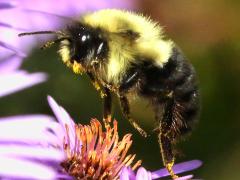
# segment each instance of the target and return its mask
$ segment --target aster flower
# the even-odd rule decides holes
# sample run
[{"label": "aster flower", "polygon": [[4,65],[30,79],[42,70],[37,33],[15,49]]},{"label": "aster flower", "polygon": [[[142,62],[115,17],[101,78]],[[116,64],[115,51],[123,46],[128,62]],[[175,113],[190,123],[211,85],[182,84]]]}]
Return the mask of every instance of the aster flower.
[{"label": "aster flower", "polygon": [[[57,123],[52,117],[41,115],[18,116],[0,119],[0,177],[10,179],[71,179],[84,178],[99,179],[103,178],[110,179],[120,179],[124,180],[131,179],[155,179],[169,175],[166,169],[162,169],[154,172],[149,172],[142,167],[138,169],[136,174],[133,172],[140,166],[141,161],[134,160],[136,155],[126,153],[132,144],[131,134],[125,135],[122,139],[118,137],[117,124],[115,120],[112,128],[107,128],[105,131],[97,119],[92,119],[90,125],[75,124],[69,114],[50,97],[48,97],[49,103],[56,117]],[[195,160],[176,165],[174,170],[178,173],[188,171],[196,168],[200,166],[201,162]],[[188,178],[192,175],[183,178]]]}]

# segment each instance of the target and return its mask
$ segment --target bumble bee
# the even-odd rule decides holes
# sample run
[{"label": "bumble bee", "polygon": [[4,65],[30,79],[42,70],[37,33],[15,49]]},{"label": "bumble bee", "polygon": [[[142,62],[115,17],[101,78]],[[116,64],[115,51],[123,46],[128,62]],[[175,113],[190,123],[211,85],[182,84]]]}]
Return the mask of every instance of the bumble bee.
[{"label": "bumble bee", "polygon": [[23,33],[19,36],[37,34],[57,34],[57,40],[47,42],[43,47],[46,48],[53,44],[58,43],[60,47],[58,51],[64,63],[76,73],[87,73],[96,89],[100,92],[104,102],[103,118],[107,126],[111,120],[111,92],[115,93],[119,98],[123,114],[129,121],[145,138],[148,134],[132,119],[130,111],[128,94],[134,94],[140,97],[145,98],[151,102],[157,123],[159,132],[158,136],[163,162],[166,167],[174,179],[176,176],[172,170],[174,159],[173,146],[174,142],[192,129],[192,125],[198,113],[199,107],[199,93],[196,81],[196,74],[194,68],[186,59],[181,51],[174,42],[165,38],[162,27],[151,19],[135,13],[121,10],[111,9],[107,9],[84,15],[78,20],[61,31],[43,31]]}]

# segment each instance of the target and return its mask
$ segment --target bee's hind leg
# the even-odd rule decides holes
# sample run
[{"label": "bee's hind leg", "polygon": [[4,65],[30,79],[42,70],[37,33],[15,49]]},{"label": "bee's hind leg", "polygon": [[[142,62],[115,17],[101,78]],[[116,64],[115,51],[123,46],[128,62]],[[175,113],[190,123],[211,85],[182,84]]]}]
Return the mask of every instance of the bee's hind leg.
[{"label": "bee's hind leg", "polygon": [[155,110],[155,118],[159,125],[158,132],[158,140],[161,152],[161,154],[164,166],[165,166],[172,178],[174,179],[178,178],[177,174],[176,176],[172,168],[173,167],[175,158],[173,152],[173,143],[174,139],[172,130],[172,113],[173,104],[174,106],[173,100],[170,100],[162,106],[164,106],[164,110],[163,114],[160,110],[161,110],[160,105],[156,105]]}]

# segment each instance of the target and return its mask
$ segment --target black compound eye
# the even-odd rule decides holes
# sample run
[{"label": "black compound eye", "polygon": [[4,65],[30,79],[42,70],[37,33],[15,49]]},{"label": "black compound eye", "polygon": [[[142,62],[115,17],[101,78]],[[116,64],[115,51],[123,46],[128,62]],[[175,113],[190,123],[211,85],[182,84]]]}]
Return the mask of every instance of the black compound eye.
[{"label": "black compound eye", "polygon": [[88,33],[82,34],[84,33],[79,33],[76,38],[76,36],[75,36],[72,49],[72,58],[77,61],[80,62],[86,58],[86,57],[92,50],[92,48],[93,44],[91,35]]}]

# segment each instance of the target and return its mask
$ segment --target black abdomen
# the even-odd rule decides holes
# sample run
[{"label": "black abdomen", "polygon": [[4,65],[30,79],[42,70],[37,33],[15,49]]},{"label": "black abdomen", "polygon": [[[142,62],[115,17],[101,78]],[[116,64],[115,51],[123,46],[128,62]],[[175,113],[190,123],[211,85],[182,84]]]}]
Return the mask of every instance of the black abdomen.
[{"label": "black abdomen", "polygon": [[163,116],[159,121],[165,121],[163,124],[166,128],[162,128],[166,131],[162,133],[170,133],[173,139],[175,138],[190,131],[193,123],[198,113],[199,107],[199,96],[198,87],[196,81],[196,74],[194,69],[192,65],[188,62],[186,60],[182,53],[178,48],[174,48],[172,55],[162,69],[147,62],[143,69],[142,78],[140,82],[139,94],[148,98],[152,100],[154,106],[158,108],[158,105],[164,105],[165,109],[164,110]]}]

